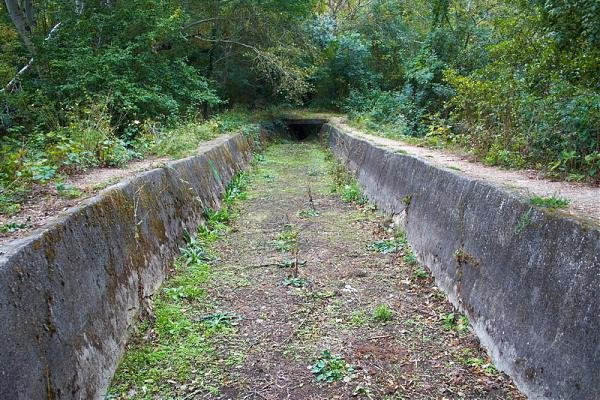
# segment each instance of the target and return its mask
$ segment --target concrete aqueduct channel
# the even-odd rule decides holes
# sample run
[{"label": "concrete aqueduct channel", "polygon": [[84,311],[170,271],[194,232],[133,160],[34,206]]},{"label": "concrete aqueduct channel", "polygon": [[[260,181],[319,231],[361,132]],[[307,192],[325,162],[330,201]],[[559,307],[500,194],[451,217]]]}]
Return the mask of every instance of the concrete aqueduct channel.
[{"label": "concrete aqueduct channel", "polygon": [[[476,335],[498,368],[507,374],[529,399],[599,399],[600,391],[600,228],[595,224],[530,206],[527,200],[484,181],[432,165],[426,159],[392,151],[348,131],[335,123],[317,120],[289,120],[288,125],[296,139],[306,139],[317,131],[332,153],[353,173],[371,202],[402,227],[418,261],[429,269],[437,286],[445,292],[451,302],[467,316]],[[224,136],[205,145],[197,155],[140,174],[102,191],[99,195],[74,208],[31,235],[0,247],[0,399],[103,399],[124,351],[133,324],[164,280],[183,243],[184,233],[194,231],[203,218],[205,207],[218,208],[226,187],[237,172],[249,167],[256,143],[241,135]],[[264,131],[262,141],[266,142],[274,135]],[[441,393],[430,398],[446,398]]]}]

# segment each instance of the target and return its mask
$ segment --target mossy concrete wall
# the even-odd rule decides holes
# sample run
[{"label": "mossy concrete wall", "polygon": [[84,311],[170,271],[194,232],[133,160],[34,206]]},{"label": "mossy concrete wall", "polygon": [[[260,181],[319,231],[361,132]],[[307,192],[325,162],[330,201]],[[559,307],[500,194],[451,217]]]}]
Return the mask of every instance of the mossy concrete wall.
[{"label": "mossy concrete wall", "polygon": [[196,156],[169,163],[164,167],[143,173],[108,189],[81,205],[68,211],[45,228],[24,239],[13,242],[0,248],[0,399],[12,400],[63,399],[98,399],[103,397],[123,351],[128,331],[141,309],[162,282],[180,246],[185,232],[194,232],[201,220],[203,207],[217,207],[227,185],[235,173],[250,162],[251,144],[244,136],[237,135],[219,138],[202,147]]},{"label": "mossy concrete wall", "polygon": [[600,231],[598,226],[590,226],[557,213],[543,210],[530,206],[527,201],[490,184],[452,171],[434,167],[425,160],[409,155],[392,153],[329,123],[322,128],[322,135],[329,135],[330,149],[354,171],[367,196],[382,209],[403,221],[408,239],[420,261],[432,271],[438,286],[446,292],[453,303],[468,316],[476,333],[498,367],[512,377],[520,389],[532,399],[600,400]]}]

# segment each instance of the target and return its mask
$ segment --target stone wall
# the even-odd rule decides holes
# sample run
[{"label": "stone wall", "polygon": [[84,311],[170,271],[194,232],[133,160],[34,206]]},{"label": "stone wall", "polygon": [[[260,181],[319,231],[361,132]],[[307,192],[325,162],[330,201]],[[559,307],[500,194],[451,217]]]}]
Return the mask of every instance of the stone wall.
[{"label": "stone wall", "polygon": [[476,333],[498,367],[512,377],[520,389],[531,399],[600,399],[600,228],[554,212],[532,207],[528,201],[491,184],[468,177],[460,173],[435,167],[425,160],[409,155],[394,153],[353,135],[331,124],[322,127],[322,135],[328,135],[331,149],[354,172],[368,197],[386,212],[395,216],[404,223],[409,241],[420,261],[430,269],[438,286],[446,292],[453,303],[468,316]]},{"label": "stone wall", "polygon": [[217,207],[227,185],[236,172],[248,165],[251,157],[251,144],[244,136],[238,135],[219,138],[202,147],[196,156],[168,163],[165,167],[142,173],[105,190],[82,204],[70,210],[33,235],[0,248],[0,399],[102,399],[124,350],[128,332],[140,310],[162,282],[183,241],[184,232],[193,232],[201,221],[203,207]]}]

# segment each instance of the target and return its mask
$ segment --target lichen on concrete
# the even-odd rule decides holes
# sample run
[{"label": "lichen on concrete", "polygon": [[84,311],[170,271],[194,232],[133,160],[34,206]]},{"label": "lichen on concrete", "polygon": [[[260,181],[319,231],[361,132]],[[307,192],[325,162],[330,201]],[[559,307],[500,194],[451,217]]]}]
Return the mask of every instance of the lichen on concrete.
[{"label": "lichen on concrete", "polygon": [[[227,184],[236,172],[247,165],[251,157],[251,147],[242,135],[220,137],[204,147],[198,155],[170,163],[165,167],[145,172],[102,191],[99,195],[68,211],[46,227],[26,238],[18,240],[0,248],[0,293],[1,337],[0,364],[11,367],[0,370],[0,399],[97,399],[103,396],[122,353],[132,321],[149,297],[160,285],[182,241],[184,232],[193,230],[201,220],[204,207],[218,204]],[[216,179],[209,164],[213,164],[220,178]]]}]

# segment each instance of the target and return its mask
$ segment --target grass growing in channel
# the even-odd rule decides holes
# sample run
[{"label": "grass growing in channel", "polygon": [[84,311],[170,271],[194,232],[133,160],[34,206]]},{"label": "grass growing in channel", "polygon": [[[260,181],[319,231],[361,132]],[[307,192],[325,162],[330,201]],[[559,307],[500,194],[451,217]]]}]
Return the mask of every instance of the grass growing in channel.
[{"label": "grass growing in channel", "polygon": [[356,203],[360,205],[364,205],[367,204],[368,200],[367,196],[363,194],[356,178],[335,158],[331,152],[326,152],[326,160],[328,164],[328,170],[333,182],[330,189],[332,193],[337,193],[345,203]]},{"label": "grass growing in channel", "polygon": [[127,351],[114,377],[106,399],[134,399],[177,398],[195,393],[208,393],[217,394],[224,381],[222,363],[236,362],[231,360],[223,360],[216,354],[218,338],[234,333],[235,323],[240,317],[227,311],[215,310],[205,290],[210,284],[212,272],[211,262],[216,257],[211,252],[211,244],[227,232],[227,223],[233,218],[235,202],[246,197],[247,177],[241,173],[235,177],[227,189],[222,207],[219,211],[205,210],[205,223],[199,228],[196,237],[189,237],[174,265],[175,275],[166,281],[159,291],[153,296],[153,316],[142,320],[130,339]]}]

